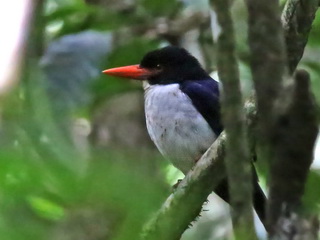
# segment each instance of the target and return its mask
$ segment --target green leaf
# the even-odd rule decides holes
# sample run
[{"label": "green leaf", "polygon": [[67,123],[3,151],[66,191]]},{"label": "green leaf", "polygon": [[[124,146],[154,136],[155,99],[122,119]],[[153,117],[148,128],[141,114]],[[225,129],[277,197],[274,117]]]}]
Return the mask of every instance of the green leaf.
[{"label": "green leaf", "polygon": [[61,220],[65,215],[64,210],[62,207],[55,203],[46,199],[39,197],[35,196],[31,196],[27,198],[28,202],[37,215],[46,219],[53,220],[58,221],[56,220]]}]

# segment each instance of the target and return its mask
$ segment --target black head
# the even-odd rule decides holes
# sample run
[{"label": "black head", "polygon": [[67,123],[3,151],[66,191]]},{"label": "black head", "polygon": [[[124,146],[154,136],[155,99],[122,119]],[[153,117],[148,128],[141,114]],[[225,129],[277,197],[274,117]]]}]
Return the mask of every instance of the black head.
[{"label": "black head", "polygon": [[198,80],[207,79],[209,76],[201,66],[197,59],[184,49],[182,48],[172,46],[168,46],[148,53],[145,55],[140,64],[140,68],[145,69],[153,73],[149,75],[147,79],[150,84],[162,84],[179,83],[188,80]]}]

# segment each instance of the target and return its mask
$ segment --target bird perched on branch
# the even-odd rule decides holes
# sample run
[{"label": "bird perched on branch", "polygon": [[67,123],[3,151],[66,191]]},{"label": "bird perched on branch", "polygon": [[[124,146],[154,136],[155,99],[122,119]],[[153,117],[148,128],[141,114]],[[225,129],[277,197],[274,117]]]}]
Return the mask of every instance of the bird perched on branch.
[{"label": "bird perched on branch", "polygon": [[[220,114],[219,89],[219,83],[210,77],[195,58],[182,48],[170,46],[147,53],[143,58],[139,65],[134,65],[109,69],[102,72],[109,75],[146,81],[144,85],[145,95],[145,113],[148,132],[152,140],[162,154],[170,160],[179,169],[185,174],[192,168],[202,155],[212,144],[223,130]],[[265,197],[255,177],[254,182],[254,202],[255,208],[262,221],[265,217],[264,212]],[[229,200],[227,181],[225,179],[214,191],[227,202]]]}]

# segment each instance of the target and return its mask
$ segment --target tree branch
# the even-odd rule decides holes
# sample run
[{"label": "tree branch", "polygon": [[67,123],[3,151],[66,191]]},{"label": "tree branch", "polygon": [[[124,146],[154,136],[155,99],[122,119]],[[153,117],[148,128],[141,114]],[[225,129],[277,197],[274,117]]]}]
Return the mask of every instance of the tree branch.
[{"label": "tree branch", "polygon": [[218,68],[219,78],[222,82],[223,86],[222,107],[222,117],[225,130],[228,137],[226,143],[226,156],[225,161],[228,179],[234,229],[236,239],[257,239],[254,228],[252,206],[252,184],[251,162],[249,157],[247,137],[245,127],[245,118],[243,110],[243,103],[240,85],[239,72],[235,52],[235,44],[233,24],[230,12],[230,0],[211,0],[211,3],[217,14],[217,18],[221,29],[218,39]]},{"label": "tree branch", "polygon": [[225,153],[225,134],[222,133],[219,137],[200,159],[195,166],[186,176],[178,186],[174,193],[169,197],[155,216],[147,224],[143,232],[142,240],[165,239],[180,239],[182,234],[196,217],[199,216],[203,203],[206,201],[207,197],[226,175],[223,160]]},{"label": "tree branch", "polygon": [[285,38],[287,51],[288,63],[289,70],[292,75],[303,55],[304,49],[307,43],[308,39],[309,33],[311,29],[314,18],[319,5],[319,0],[308,0],[304,1],[300,0],[288,0],[283,11],[281,19],[283,28],[285,31]]},{"label": "tree branch", "polygon": [[[194,168],[190,171],[178,186],[174,193],[170,195],[160,209],[146,225],[142,233],[142,240],[179,239],[184,231],[189,227],[191,222],[200,214],[202,205],[206,201],[207,197],[218,185],[226,177],[226,173],[224,163],[225,153],[226,155],[225,147],[226,137],[224,132],[223,132],[196,164]],[[245,108],[248,124],[253,126],[256,119],[256,108],[254,102],[251,100],[245,103]]]},{"label": "tree branch", "polygon": [[[309,75],[306,71],[298,70],[294,77],[295,83],[290,101],[285,108],[279,110],[273,134],[273,141],[274,161],[271,162],[270,171],[269,217],[270,226],[272,226],[271,230],[271,234],[276,239],[291,239],[292,235],[296,235],[301,237],[295,239],[318,239],[316,238],[311,238],[309,234],[314,235],[318,228],[312,228],[313,224],[304,224],[300,225],[303,218],[305,218],[301,213],[302,208],[301,203],[307,176],[313,159],[313,147],[317,136],[318,130],[317,114],[315,101],[310,91],[310,80]],[[288,224],[292,225],[288,230],[287,226]]]},{"label": "tree branch", "polygon": [[251,69],[257,98],[258,116],[264,116],[260,118],[259,130],[264,136],[268,136],[273,123],[273,110],[275,101],[282,92],[283,80],[286,73],[286,65],[285,44],[283,30],[281,27],[280,16],[280,12],[278,0],[262,0],[258,1],[254,0],[246,0],[249,16],[249,26],[248,39],[251,52]]},{"label": "tree branch", "polygon": [[[284,11],[283,16],[287,44],[289,49],[294,45],[295,51],[287,51],[288,63],[284,51],[284,35],[280,23],[278,1],[261,1],[247,0],[249,13],[249,40],[252,57],[251,65],[257,98],[259,130],[257,136],[263,149],[262,158],[267,159],[270,167],[269,172],[270,195],[268,206],[268,229],[272,239],[310,239],[312,229],[296,225],[303,222],[304,218],[301,213],[301,201],[308,172],[312,159],[313,147],[317,133],[316,107],[309,89],[309,75],[305,72],[299,70],[293,79],[287,76],[287,65],[293,72],[302,55],[305,46],[315,10],[309,0],[308,10],[302,14],[313,12],[312,16],[303,16],[298,11],[299,7],[305,6],[299,1],[289,1]],[[306,238],[301,236],[309,236]]]}]

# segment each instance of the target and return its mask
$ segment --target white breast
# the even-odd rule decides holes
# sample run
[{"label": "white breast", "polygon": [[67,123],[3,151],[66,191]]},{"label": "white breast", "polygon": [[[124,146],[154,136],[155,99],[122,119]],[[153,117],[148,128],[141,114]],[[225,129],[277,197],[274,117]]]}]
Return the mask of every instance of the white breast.
[{"label": "white breast", "polygon": [[145,85],[145,108],[147,128],[150,136],[152,140],[162,154],[171,160],[173,164],[183,172],[187,173],[201,156],[214,141],[216,136],[205,119],[202,116],[194,107],[189,97],[181,91],[178,84],[171,84],[167,85]]}]

